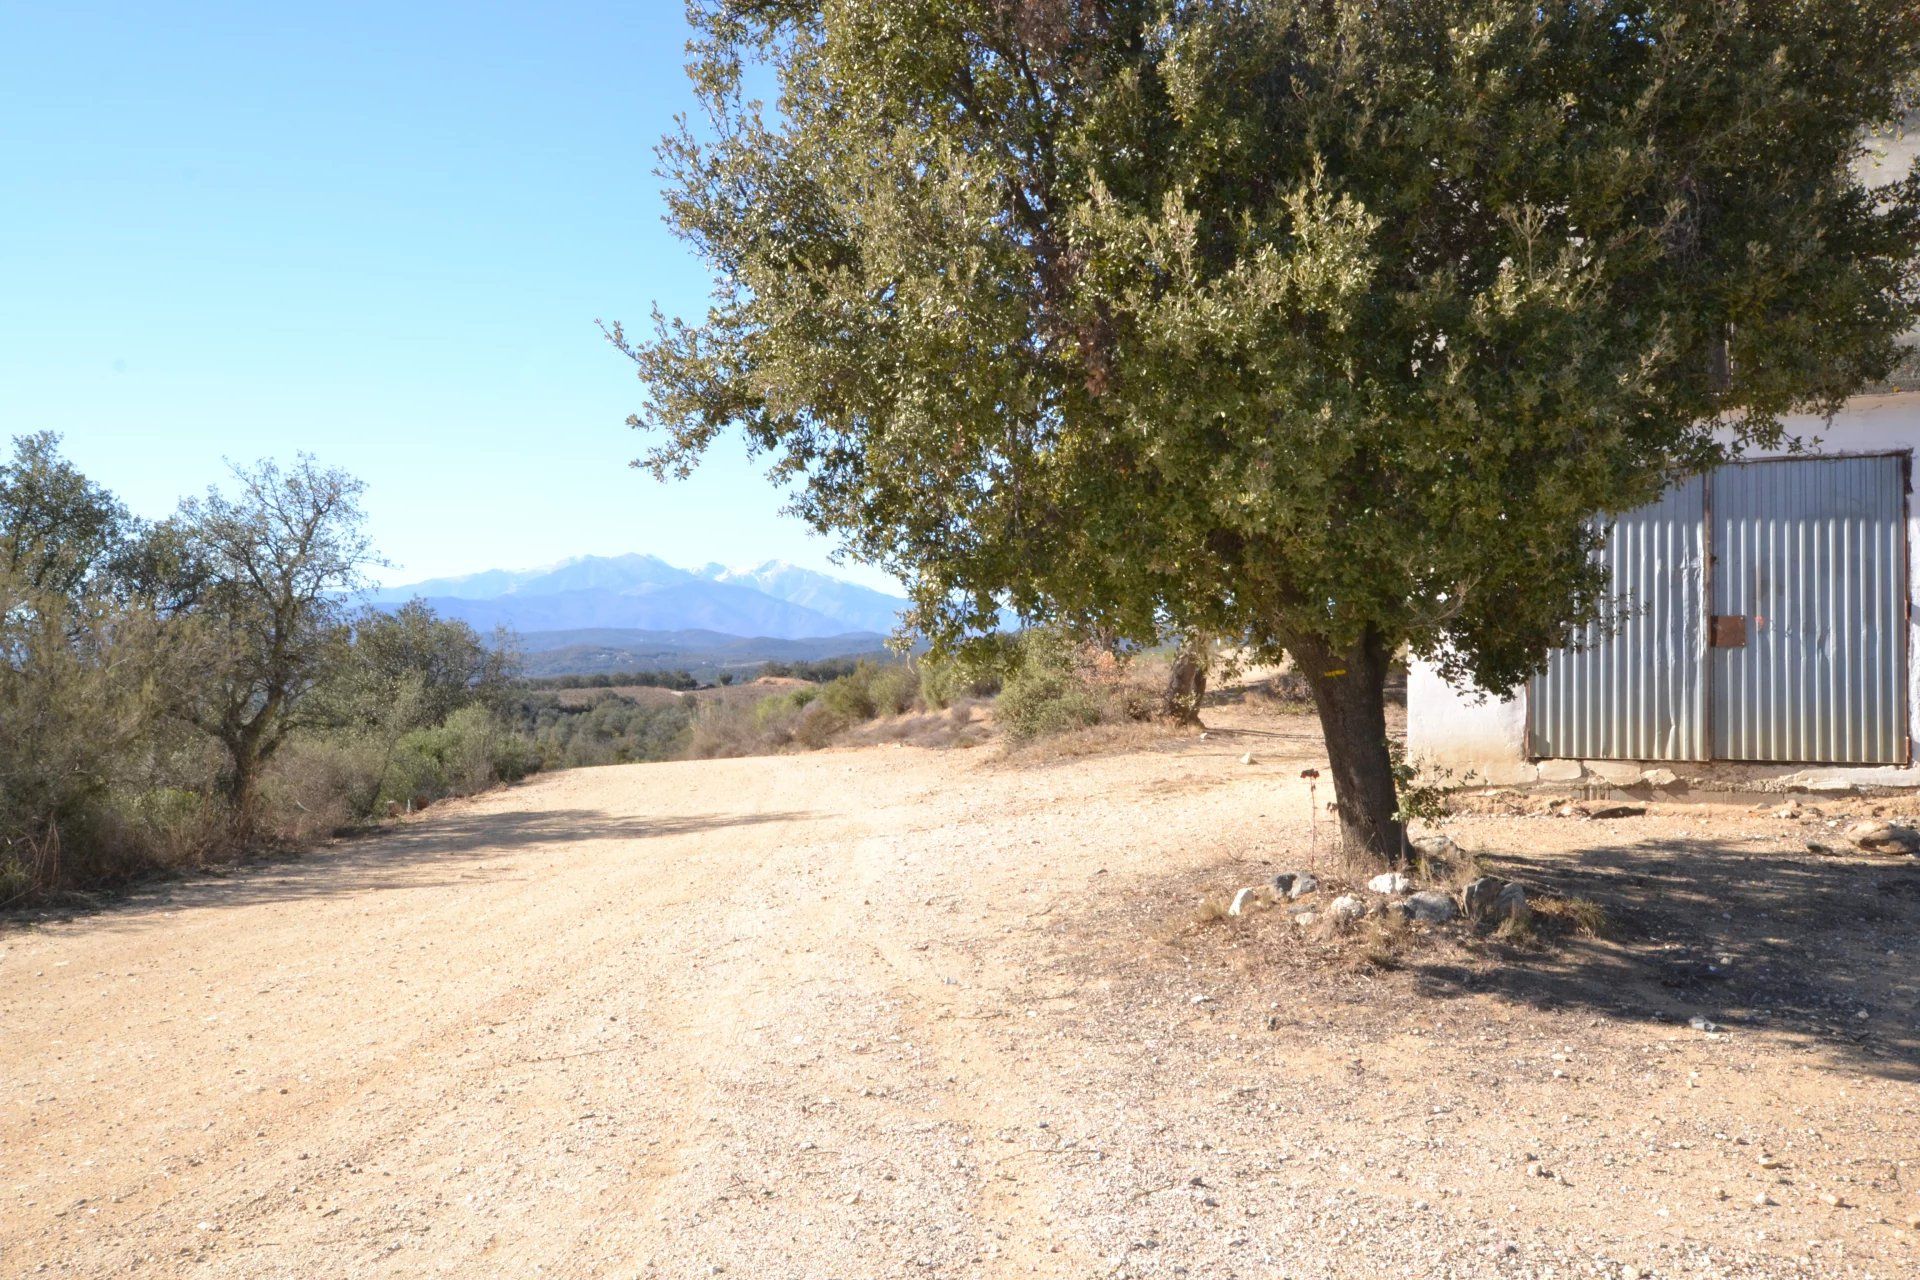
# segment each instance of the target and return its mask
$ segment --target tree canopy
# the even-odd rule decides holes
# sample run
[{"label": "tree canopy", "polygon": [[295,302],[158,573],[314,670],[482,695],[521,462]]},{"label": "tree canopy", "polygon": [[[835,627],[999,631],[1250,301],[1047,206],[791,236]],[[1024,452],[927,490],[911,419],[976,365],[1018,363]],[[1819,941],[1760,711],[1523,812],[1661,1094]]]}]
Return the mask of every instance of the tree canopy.
[{"label": "tree canopy", "polygon": [[[1401,852],[1379,695],[1388,658],[1404,645],[1489,690],[1508,691],[1604,604],[1593,517],[1637,505],[1734,448],[1780,442],[1784,414],[1828,411],[1893,365],[1916,315],[1920,174],[1870,187],[1857,164],[1872,130],[1894,127],[1914,105],[1920,13],[1908,0],[1583,0],[1529,7],[1489,0],[1269,0],[1259,3],[910,0],[888,5],[711,0],[693,5],[692,75],[704,114],[661,145],[671,221],[715,272],[713,305],[696,321],[657,319],[651,338],[610,335],[636,362],[650,394],[634,424],[660,433],[645,462],[661,475],[683,473],[719,435],[738,429],[795,489],[797,511],[909,584],[919,626],[945,647],[992,628],[1002,606],[1143,641],[1173,629],[1242,638],[1262,655],[1292,654],[1319,702],[1348,836],[1389,859]],[[766,106],[746,91],[770,72],[778,99]]]}]

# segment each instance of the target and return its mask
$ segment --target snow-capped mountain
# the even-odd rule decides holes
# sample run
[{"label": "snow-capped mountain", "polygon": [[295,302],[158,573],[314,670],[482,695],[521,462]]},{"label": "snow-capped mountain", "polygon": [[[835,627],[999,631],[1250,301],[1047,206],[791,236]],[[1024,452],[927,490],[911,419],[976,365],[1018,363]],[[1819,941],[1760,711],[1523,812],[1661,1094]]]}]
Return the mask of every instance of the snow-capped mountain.
[{"label": "snow-capped mountain", "polygon": [[615,628],[669,631],[700,629],[732,635],[794,639],[892,631],[906,600],[777,560],[744,570],[709,564],[697,570],[680,569],[655,556],[631,554],[611,557],[582,556],[540,569],[490,571],[382,588],[369,597],[375,605],[392,606],[419,597],[441,614],[487,630],[500,625],[522,632]]},{"label": "snow-capped mountain", "polygon": [[908,603],[903,599],[782,561],[771,560],[749,569],[727,569],[711,564],[698,572],[713,581],[752,588],[772,597],[852,624],[855,630],[888,633],[897,625],[898,614]]}]

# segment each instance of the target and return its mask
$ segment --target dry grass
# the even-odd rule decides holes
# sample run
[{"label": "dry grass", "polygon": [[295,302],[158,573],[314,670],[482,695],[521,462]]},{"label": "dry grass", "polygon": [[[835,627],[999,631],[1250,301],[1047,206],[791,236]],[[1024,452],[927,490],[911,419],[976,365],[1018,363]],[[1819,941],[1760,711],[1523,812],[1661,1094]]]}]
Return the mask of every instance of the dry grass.
[{"label": "dry grass", "polygon": [[843,739],[844,745],[861,746],[893,743],[928,749],[964,749],[983,744],[991,735],[991,721],[974,702],[967,700],[954,703],[944,711],[919,711],[881,718],[853,729]]},{"label": "dry grass", "polygon": [[1577,936],[1592,938],[1606,938],[1610,929],[1610,921],[1605,908],[1599,903],[1587,898],[1544,894],[1531,900],[1530,904],[1536,917],[1558,926],[1558,931]]},{"label": "dry grass", "polygon": [[1346,922],[1349,935],[1354,943],[1345,950],[1342,957],[1346,967],[1353,970],[1390,970],[1400,968],[1407,955],[1416,945],[1410,926],[1400,915],[1388,913],[1370,916],[1356,922]]},{"label": "dry grass", "polygon": [[1126,721],[1094,725],[1016,743],[1009,740],[1003,757],[1010,762],[1025,764],[1043,764],[1144,750],[1160,745],[1175,737],[1190,736],[1188,731],[1164,723],[1147,721]]}]

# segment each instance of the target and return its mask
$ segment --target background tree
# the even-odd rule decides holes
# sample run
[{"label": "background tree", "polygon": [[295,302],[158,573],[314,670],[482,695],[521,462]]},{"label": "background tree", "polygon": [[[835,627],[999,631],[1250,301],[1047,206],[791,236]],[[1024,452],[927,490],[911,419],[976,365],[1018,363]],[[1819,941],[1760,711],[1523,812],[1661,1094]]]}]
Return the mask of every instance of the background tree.
[{"label": "background tree", "polygon": [[116,594],[109,571],[132,524],[120,502],[59,456],[57,435],[42,433],[15,438],[13,458],[0,466],[0,906],[29,886],[59,882],[74,862],[97,869],[109,834],[97,820],[100,799],[125,776],[151,740],[160,705],[158,689],[177,673],[175,648],[151,611]]},{"label": "background tree", "polygon": [[227,755],[221,787],[239,819],[246,821],[262,765],[318,709],[310,695],[346,650],[350,639],[345,599],[363,585],[363,568],[372,562],[358,499],[364,484],[343,472],[323,469],[304,455],[288,470],[270,461],[234,470],[238,489],[230,496],[217,489],[183,504],[175,525],[188,545],[178,559],[196,576],[190,620],[204,668],[183,692],[185,717],[218,742]]},{"label": "background tree", "polygon": [[[1381,694],[1390,659],[1404,645],[1492,692],[1510,690],[1604,605],[1592,516],[1629,509],[1742,444],[1778,442],[1786,412],[1827,410],[1890,366],[1914,315],[1920,176],[1869,189],[1854,172],[1866,133],[1902,118],[1920,65],[1920,9],[1907,0],[1597,0],[1538,6],[1491,0],[1158,0],[903,0],[883,5],[711,0],[694,4],[691,74],[708,122],[662,144],[670,220],[716,273],[716,296],[699,323],[657,321],[651,341],[610,330],[650,388],[641,424],[663,434],[645,461],[658,475],[683,474],[718,435],[738,428],[796,488],[799,512],[911,586],[918,624],[946,648],[992,628],[1000,606],[1145,641],[1173,629],[1244,638],[1259,657],[1291,653],[1317,701],[1349,842],[1388,860],[1403,856]],[[778,82],[777,111],[747,99],[742,84],[756,65]]]},{"label": "background tree", "polygon": [[0,466],[0,570],[16,588],[66,597],[76,596],[94,580],[132,530],[130,516],[114,496],[87,478],[59,455],[60,437],[51,431],[15,437],[13,458]]},{"label": "background tree", "polygon": [[511,633],[499,630],[489,644],[466,622],[442,618],[425,602],[415,599],[390,612],[369,607],[353,621],[351,659],[342,663],[328,692],[334,717],[345,723],[371,724],[388,720],[393,706],[409,706],[407,729],[439,723],[461,708],[478,703],[497,709],[518,676],[518,656]]}]

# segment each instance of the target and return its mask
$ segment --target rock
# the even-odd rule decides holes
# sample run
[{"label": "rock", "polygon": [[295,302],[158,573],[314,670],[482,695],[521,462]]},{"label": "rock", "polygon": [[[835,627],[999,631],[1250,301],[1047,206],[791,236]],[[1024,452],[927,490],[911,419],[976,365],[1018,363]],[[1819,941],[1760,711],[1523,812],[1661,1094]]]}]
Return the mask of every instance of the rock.
[{"label": "rock", "polygon": [[1292,918],[1295,925],[1304,926],[1312,924],[1317,917],[1317,913],[1312,910],[1304,910],[1293,915]]},{"label": "rock", "polygon": [[1316,876],[1309,872],[1284,872],[1274,876],[1273,887],[1276,892],[1291,900],[1295,900],[1316,893],[1320,885]]},{"label": "rock", "polygon": [[1263,904],[1261,896],[1263,889],[1258,886],[1246,886],[1237,892],[1228,910],[1228,916],[1238,917]]},{"label": "rock", "polygon": [[1902,855],[1920,854],[1920,831],[1881,819],[1868,819],[1854,823],[1844,831],[1846,839],[1856,847],[1869,852]]},{"label": "rock", "polygon": [[1351,894],[1344,894],[1334,899],[1328,906],[1328,913],[1332,918],[1342,921],[1356,921],[1365,915],[1366,907],[1362,900]]},{"label": "rock", "polygon": [[1430,890],[1414,894],[1406,900],[1415,920],[1427,923],[1444,923],[1452,920],[1459,914],[1458,908],[1450,896],[1442,892]]},{"label": "rock", "polygon": [[1664,768],[1654,768],[1641,773],[1641,780],[1648,785],[1658,789],[1667,789],[1677,787],[1680,781],[1678,777],[1672,770]]},{"label": "rock", "polygon": [[1368,881],[1367,888],[1372,892],[1391,895],[1404,895],[1412,892],[1414,886],[1410,878],[1399,872],[1391,872],[1378,875]]},{"label": "rock", "polygon": [[1241,765],[1251,765],[1255,763],[1255,759],[1251,752],[1246,752],[1240,758]]},{"label": "rock", "polygon": [[1581,760],[1587,774],[1617,786],[1631,785],[1642,781],[1642,768],[1636,763],[1623,761]]},{"label": "rock", "polygon": [[1711,1034],[1720,1031],[1719,1025],[1700,1015],[1695,1015],[1689,1018],[1689,1026],[1693,1029]]},{"label": "rock", "polygon": [[1498,894],[1493,906],[1492,919],[1496,921],[1510,921],[1523,925],[1531,921],[1532,911],[1524,887],[1516,883],[1508,883]]},{"label": "rock", "polygon": [[1462,905],[1466,916],[1473,921],[1483,921],[1491,917],[1495,902],[1507,886],[1507,882],[1496,876],[1482,876],[1468,883],[1462,892]]},{"label": "rock", "polygon": [[1454,840],[1443,834],[1418,837],[1411,840],[1410,845],[1414,852],[1420,859],[1429,861],[1456,862],[1461,858],[1461,850]]}]

